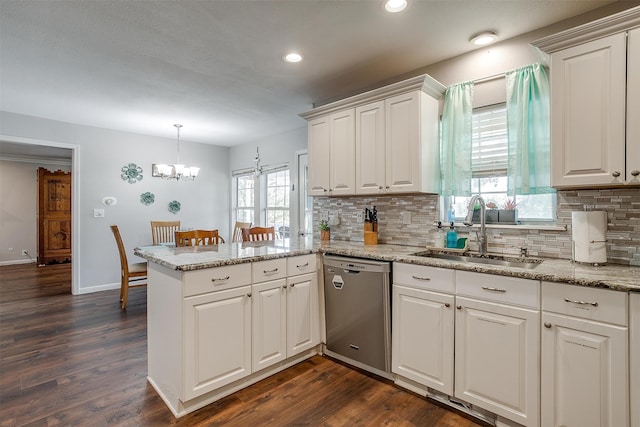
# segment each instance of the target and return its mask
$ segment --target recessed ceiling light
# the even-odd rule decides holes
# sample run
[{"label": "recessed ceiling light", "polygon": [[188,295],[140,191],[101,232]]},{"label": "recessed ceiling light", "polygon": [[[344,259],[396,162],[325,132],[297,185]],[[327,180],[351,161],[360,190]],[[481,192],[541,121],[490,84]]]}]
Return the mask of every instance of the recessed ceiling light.
[{"label": "recessed ceiling light", "polygon": [[285,62],[294,63],[300,62],[303,59],[301,55],[297,53],[293,52],[286,54],[283,58]]},{"label": "recessed ceiling light", "polygon": [[399,12],[403,10],[407,7],[407,0],[387,0],[385,3],[385,9],[389,12],[394,13]]},{"label": "recessed ceiling light", "polygon": [[493,42],[497,39],[497,34],[493,32],[487,31],[488,32],[483,32],[475,35],[470,38],[470,42],[478,46],[483,46],[489,44]]}]

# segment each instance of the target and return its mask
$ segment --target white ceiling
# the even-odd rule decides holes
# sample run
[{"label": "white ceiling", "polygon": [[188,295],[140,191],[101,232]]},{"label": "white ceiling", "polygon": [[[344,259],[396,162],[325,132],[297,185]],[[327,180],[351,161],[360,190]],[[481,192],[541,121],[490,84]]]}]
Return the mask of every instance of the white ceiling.
[{"label": "white ceiling", "polygon": [[[607,4],[611,0],[410,0],[410,8],[399,14],[385,13],[379,0],[358,0],[222,1],[204,0],[158,1],[86,0],[30,1],[0,0],[0,108],[5,111],[92,126],[170,138],[176,135],[173,123],[183,123],[181,139],[230,147],[305,126],[298,114],[327,99],[350,95],[381,82],[472,50],[468,37],[483,30],[495,30],[503,40],[537,29]],[[296,50],[306,58],[300,64],[285,64],[281,58],[288,50]]]}]

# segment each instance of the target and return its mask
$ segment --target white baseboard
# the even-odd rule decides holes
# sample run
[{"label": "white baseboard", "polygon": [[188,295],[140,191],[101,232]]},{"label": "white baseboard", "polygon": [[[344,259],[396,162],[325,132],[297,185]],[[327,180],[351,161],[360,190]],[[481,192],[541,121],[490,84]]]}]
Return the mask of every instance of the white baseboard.
[{"label": "white baseboard", "polygon": [[34,263],[36,262],[30,259],[19,259],[21,260],[16,260],[0,261],[0,266],[8,265],[27,264],[32,263],[36,264]]},{"label": "white baseboard", "polygon": [[88,287],[84,287],[80,286],[78,290],[78,295],[91,293],[110,290],[116,289],[120,289],[120,283],[118,282],[116,283],[107,284],[101,285],[97,285]]}]

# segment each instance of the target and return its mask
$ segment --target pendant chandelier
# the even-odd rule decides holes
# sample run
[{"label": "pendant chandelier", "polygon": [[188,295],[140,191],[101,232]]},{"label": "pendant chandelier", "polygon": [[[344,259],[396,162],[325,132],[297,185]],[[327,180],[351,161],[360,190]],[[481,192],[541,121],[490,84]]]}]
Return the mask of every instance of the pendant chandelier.
[{"label": "pendant chandelier", "polygon": [[168,179],[183,180],[194,180],[198,175],[200,168],[198,167],[189,167],[180,163],[180,130],[183,126],[180,124],[174,124],[177,130],[177,149],[176,164],[154,164],[152,168],[153,170],[152,176]]}]

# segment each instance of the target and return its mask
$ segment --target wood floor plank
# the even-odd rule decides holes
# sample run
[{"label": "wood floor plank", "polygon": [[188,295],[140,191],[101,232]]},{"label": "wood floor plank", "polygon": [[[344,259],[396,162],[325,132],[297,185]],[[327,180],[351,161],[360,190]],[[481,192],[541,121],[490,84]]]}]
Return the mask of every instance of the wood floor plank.
[{"label": "wood floor plank", "polygon": [[40,268],[33,265],[0,266],[0,427],[71,426],[104,427],[177,426],[202,427],[223,426],[228,427],[267,426],[271,427],[306,426],[365,426],[476,427],[482,425],[419,396],[325,357],[316,356],[176,420],[147,380],[146,339],[146,288],[131,289],[126,312],[119,308],[119,290],[74,296],[70,294],[71,267],[68,263]]}]

